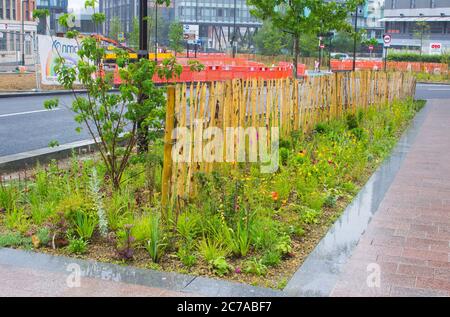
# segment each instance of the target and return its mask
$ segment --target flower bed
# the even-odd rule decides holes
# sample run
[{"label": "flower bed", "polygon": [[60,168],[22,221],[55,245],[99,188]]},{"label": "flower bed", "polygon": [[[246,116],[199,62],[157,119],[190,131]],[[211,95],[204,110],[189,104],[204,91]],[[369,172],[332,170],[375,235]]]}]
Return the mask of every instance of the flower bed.
[{"label": "flower bed", "polygon": [[12,181],[3,180],[0,184],[0,247],[15,247],[140,267],[218,277],[274,288],[282,288],[352,199],[373,171],[391,151],[399,136],[423,104],[418,102],[395,102],[388,107],[360,110],[343,118],[317,124],[312,133],[306,135],[294,134],[288,139],[280,141],[280,170],[273,174],[261,174],[256,164],[242,164],[235,168],[225,165],[210,174],[198,173],[194,175],[199,186],[196,198],[185,202],[181,213],[171,211],[167,219],[162,219],[160,201],[162,144],[156,143],[146,160],[135,160],[125,172],[119,191],[113,188],[101,160],[92,159],[81,161],[74,157],[69,167],[60,168],[56,162],[45,168],[37,167],[31,178]]}]

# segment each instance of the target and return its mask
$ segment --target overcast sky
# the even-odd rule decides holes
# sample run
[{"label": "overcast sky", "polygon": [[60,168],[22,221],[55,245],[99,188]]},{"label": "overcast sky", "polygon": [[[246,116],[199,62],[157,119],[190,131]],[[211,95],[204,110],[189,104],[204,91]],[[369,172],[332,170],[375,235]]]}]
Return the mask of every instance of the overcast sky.
[{"label": "overcast sky", "polygon": [[68,3],[69,8],[76,9],[84,8],[84,6],[85,0],[69,0]]}]

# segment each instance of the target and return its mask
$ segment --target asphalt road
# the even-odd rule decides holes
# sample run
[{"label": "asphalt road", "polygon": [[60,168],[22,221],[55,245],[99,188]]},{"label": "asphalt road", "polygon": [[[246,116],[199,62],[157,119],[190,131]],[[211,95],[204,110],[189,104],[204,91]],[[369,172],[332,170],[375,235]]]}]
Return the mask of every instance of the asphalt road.
[{"label": "asphalt road", "polygon": [[[75,131],[77,125],[74,120],[74,114],[63,106],[69,106],[73,99],[72,95],[61,95],[59,96],[40,96],[5,98],[0,98],[0,156],[9,155],[48,147],[49,142],[55,140],[62,144],[88,139],[91,139],[87,131],[83,130],[80,134]],[[43,105],[45,100],[51,99],[55,97],[60,100],[60,107],[52,111],[46,111]]]},{"label": "asphalt road", "polygon": [[[68,95],[57,96],[62,106],[58,110],[46,111],[43,106],[44,101],[53,97],[49,96],[24,97],[6,98],[0,98],[0,156],[10,155],[37,149],[48,147],[49,142],[55,140],[62,144],[88,139],[92,138],[85,129],[80,134],[75,131],[76,125],[73,118],[74,114],[63,106],[69,106],[74,97]],[[422,99],[450,99],[450,86],[440,85],[418,84],[415,98]]]}]

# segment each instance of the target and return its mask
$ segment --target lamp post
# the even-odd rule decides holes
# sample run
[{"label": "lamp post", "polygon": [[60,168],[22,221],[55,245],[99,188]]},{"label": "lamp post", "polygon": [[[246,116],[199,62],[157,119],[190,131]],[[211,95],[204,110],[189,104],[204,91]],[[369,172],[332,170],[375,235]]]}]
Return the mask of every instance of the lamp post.
[{"label": "lamp post", "polygon": [[140,30],[139,35],[139,47],[138,58],[140,59],[144,58],[148,58],[148,23],[147,19],[148,13],[147,0],[140,0],[139,19],[139,26]]},{"label": "lamp post", "polygon": [[155,49],[154,47],[155,53],[155,58],[154,56],[155,62],[157,62],[158,48],[158,4],[157,0],[155,0]]},{"label": "lamp post", "polygon": [[356,55],[357,37],[358,19],[358,14],[359,8],[357,5],[355,15],[355,24],[354,31],[355,29],[354,40],[353,57],[353,71],[357,70],[356,69]]},{"label": "lamp post", "polygon": [[234,6],[233,23],[233,29],[232,46],[232,55],[234,59],[236,56],[237,43],[236,42],[236,31],[237,17],[236,13],[237,9],[237,0],[234,0]]},{"label": "lamp post", "polygon": [[22,30],[22,58],[21,62],[22,66],[25,66],[25,25],[24,14],[25,16],[24,10],[25,6],[24,5],[26,2],[28,6],[29,5],[29,1],[27,0],[22,0],[22,4],[21,8],[22,10],[21,14]]}]

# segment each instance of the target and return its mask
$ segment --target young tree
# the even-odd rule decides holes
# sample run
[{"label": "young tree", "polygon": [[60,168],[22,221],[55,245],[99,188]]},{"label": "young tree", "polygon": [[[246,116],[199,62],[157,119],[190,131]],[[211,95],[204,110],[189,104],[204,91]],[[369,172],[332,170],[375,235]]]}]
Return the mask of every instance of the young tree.
[{"label": "young tree", "polygon": [[[95,141],[105,166],[107,178],[116,190],[120,187],[123,174],[128,166],[140,134],[146,135],[149,139],[156,138],[156,130],[161,129],[165,111],[165,92],[164,87],[158,87],[152,82],[153,75],[157,73],[161,78],[169,79],[181,75],[182,67],[173,60],[160,64],[144,58],[135,63],[130,63],[128,52],[120,49],[115,50],[120,75],[122,82],[117,93],[111,93],[112,85],[111,77],[104,73],[102,61],[106,51],[96,37],[79,37],[79,32],[70,29],[69,22],[69,14],[63,14],[59,20],[62,26],[68,29],[66,36],[77,41],[79,48],[77,52],[79,59],[76,65],[68,64],[63,56],[59,55],[56,61],[55,70],[60,84],[65,88],[73,92],[74,100],[69,108],[75,113],[75,120],[79,125],[77,132],[84,126]],[[93,13],[92,18],[95,25],[105,22],[105,15],[101,13]],[[46,100],[44,105],[47,110],[58,107],[58,99]],[[81,84],[86,90],[86,94],[78,94],[74,88],[76,83]],[[96,0],[87,0],[85,6],[95,10]],[[35,11],[34,16],[42,16],[49,13],[42,11]],[[57,54],[61,53],[56,49]]]},{"label": "young tree", "polygon": [[119,17],[115,16],[111,19],[110,23],[110,27],[109,30],[108,37],[114,40],[118,41],[118,36],[122,31],[122,25],[120,20]]},{"label": "young tree", "polygon": [[175,55],[183,51],[183,25],[178,22],[174,22],[170,24],[169,33],[169,48],[173,50],[175,53]]},{"label": "young tree", "polygon": [[135,18],[134,16],[132,24],[132,28],[131,32],[128,33],[128,38],[129,46],[134,49],[138,49],[139,47],[139,33],[140,35],[139,28],[139,20],[136,16]]},{"label": "young tree", "polygon": [[275,27],[283,32],[291,35],[293,39],[293,52],[294,76],[297,77],[297,70],[298,58],[300,51],[300,37],[306,33],[317,34],[331,30],[335,30],[348,29],[349,26],[347,20],[348,14],[356,9],[357,5],[365,0],[350,0],[343,2],[338,2],[318,0],[247,0],[248,4],[252,7],[251,13],[255,16],[261,19],[266,20],[270,19]]},{"label": "young tree", "polygon": [[413,37],[420,40],[420,55],[422,55],[423,51],[423,41],[425,40],[429,37],[430,29],[430,25],[425,21],[419,21],[415,23],[415,27],[413,31]]},{"label": "young tree", "polygon": [[260,28],[254,37],[254,42],[257,49],[260,54],[265,55],[269,55],[273,56],[282,54],[282,49],[287,49],[289,44],[290,40],[286,34],[281,32],[274,28],[270,20],[266,20],[261,29]]}]

